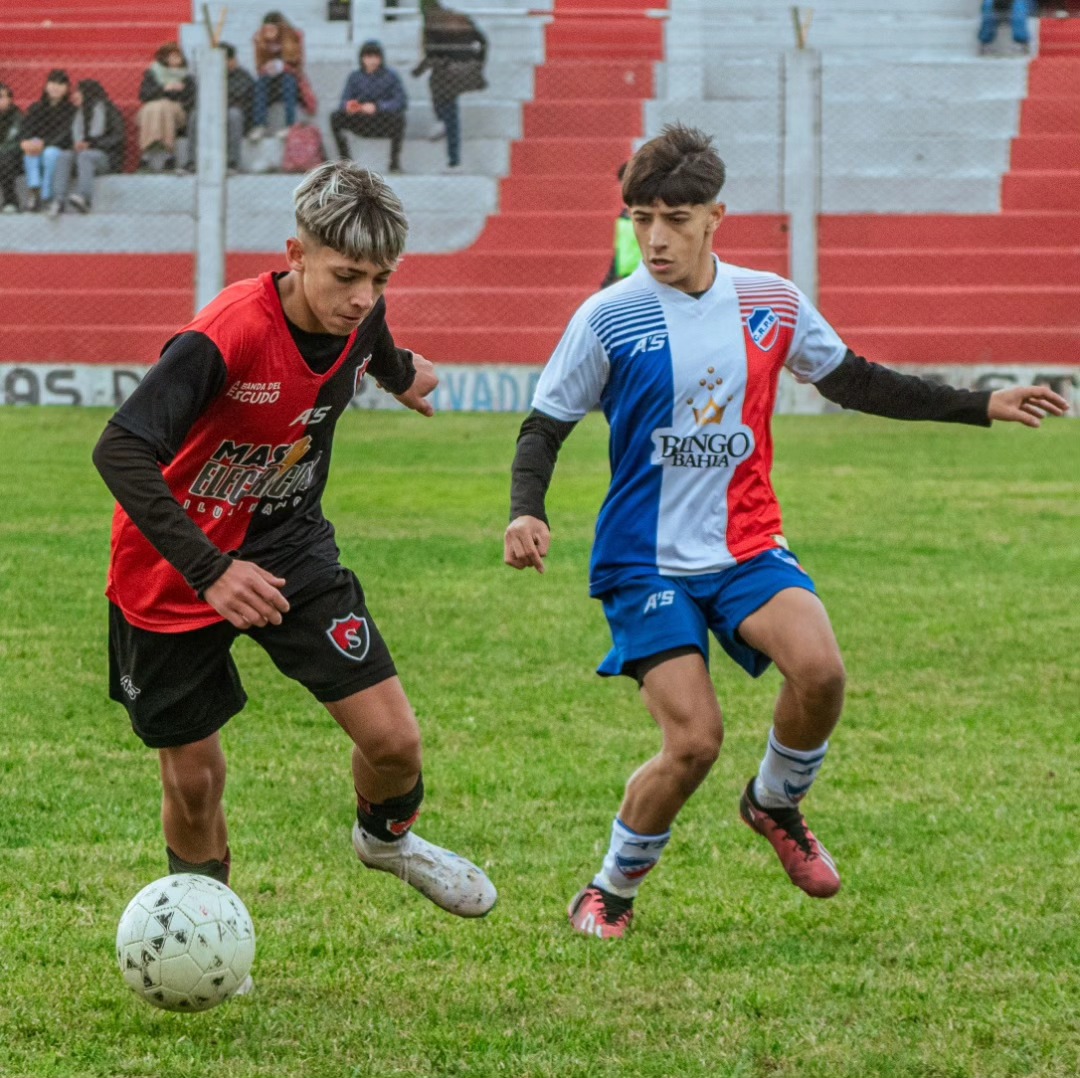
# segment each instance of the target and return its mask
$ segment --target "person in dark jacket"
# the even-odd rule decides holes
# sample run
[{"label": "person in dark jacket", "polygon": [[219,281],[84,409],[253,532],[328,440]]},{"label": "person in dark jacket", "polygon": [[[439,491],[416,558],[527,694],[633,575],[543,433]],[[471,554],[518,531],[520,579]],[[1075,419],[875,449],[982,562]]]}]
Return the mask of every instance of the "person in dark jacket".
[{"label": "person in dark jacket", "polygon": [[351,158],[344,132],[349,131],[362,137],[391,139],[389,170],[393,172],[401,172],[400,158],[404,136],[407,96],[399,74],[384,64],[384,52],[379,41],[369,40],[362,45],[359,55],[360,68],[349,75],[344,86],[339,109],[331,115],[331,126],[339,156],[344,159]]},{"label": "person in dark jacket", "polygon": [[[82,213],[88,213],[92,205],[95,178],[98,174],[122,171],[125,153],[126,134],[123,116],[100,83],[92,79],[83,79],[71,93],[71,100],[76,109],[72,125],[72,138],[77,191],[66,198],[67,204]],[[69,155],[58,168],[55,186],[57,200],[63,204],[71,174],[71,161]]]},{"label": "person in dark jacket", "polygon": [[0,83],[0,210],[4,213],[14,213],[20,211],[15,186],[15,179],[23,170],[23,152],[21,148],[21,127],[23,119],[22,112],[15,103],[12,89],[5,84]]},{"label": "person in dark jacket", "polygon": [[158,146],[163,147],[168,155],[165,165],[171,168],[175,163],[175,146],[177,137],[186,131],[196,100],[196,84],[188,69],[186,58],[176,42],[167,42],[156,51],[154,60],[145,72],[139,91],[139,99],[144,103],[137,114],[140,152],[143,164],[148,163],[148,151]]},{"label": "person in dark jacket", "polygon": [[48,75],[41,98],[28,108],[22,130],[21,148],[29,193],[26,208],[33,213],[47,203],[50,216],[57,216],[62,210],[62,203],[54,197],[54,179],[64,153],[72,148],[72,124],[76,110],[70,99],[70,79],[65,70],[54,69]]},{"label": "person in dark jacket", "polygon": [[445,128],[449,169],[456,170],[461,165],[461,133],[458,97],[460,93],[487,88],[482,72],[487,53],[487,39],[468,15],[445,8],[436,0],[421,0],[423,23],[423,58],[412,73],[415,78],[430,70],[429,86],[434,110],[439,121]]},{"label": "person in dark jacket", "polygon": [[227,69],[227,166],[232,169],[240,169],[243,138],[254,126],[253,114],[256,84],[253,75],[241,65],[237,57],[235,45],[221,43],[226,55]]}]

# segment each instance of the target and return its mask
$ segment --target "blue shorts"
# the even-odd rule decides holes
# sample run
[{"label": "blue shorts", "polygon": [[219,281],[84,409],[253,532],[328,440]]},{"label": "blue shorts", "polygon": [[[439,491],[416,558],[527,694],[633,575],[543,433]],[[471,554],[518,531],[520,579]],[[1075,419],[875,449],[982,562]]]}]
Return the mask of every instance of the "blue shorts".
[{"label": "blue shorts", "polygon": [[601,597],[615,645],[597,670],[601,676],[633,675],[636,663],[658,653],[690,645],[699,649],[708,664],[710,630],[726,653],[753,677],[758,677],[770,666],[771,658],[746,644],[737,633],[740,623],[781,591],[794,587],[817,593],[812,580],[790,551],[774,548],[732,568],[712,574],[682,577],[654,575],[632,580]]}]

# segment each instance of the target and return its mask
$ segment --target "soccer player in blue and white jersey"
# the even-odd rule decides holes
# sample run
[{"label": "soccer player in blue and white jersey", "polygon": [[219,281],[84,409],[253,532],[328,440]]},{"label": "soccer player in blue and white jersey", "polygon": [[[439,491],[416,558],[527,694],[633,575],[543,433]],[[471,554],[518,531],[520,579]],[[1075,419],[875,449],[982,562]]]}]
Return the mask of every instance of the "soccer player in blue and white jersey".
[{"label": "soccer player in blue and white jersey", "polygon": [[674,819],[719,756],[723,718],[708,668],[709,632],[733,660],[756,678],[773,662],[784,677],[761,765],[741,795],[740,817],[771,843],[792,882],[813,897],[828,898],[841,888],[834,860],[806,825],[799,806],[821,767],[843,704],[845,670],[830,621],[809,576],[788,548],[770,476],[773,452],[770,424],[782,367],[844,407],[901,419],[925,419],[988,426],[996,418],[1038,427],[1043,416],[1064,414],[1067,401],[1046,387],[1017,387],[991,393],[964,391],[898,373],[855,356],[794,284],[776,275],[723,264],[711,250],[726,209],[718,200],[725,168],[707,135],[673,124],[639,150],[624,173],[622,191],[644,259],[634,274],[590,298],[576,311],[537,385],[532,411],[522,426],[513,467],[510,523],[505,536],[505,563],[542,572],[551,541],[544,503],[560,446],[578,421],[598,405],[610,424],[611,484],[597,522],[590,572],[590,594],[602,601],[614,642],[598,673],[634,677],[663,737],[661,751],[630,776],[601,869],[570,903],[569,918],[576,931],[603,938],[621,938],[631,920],[635,895],[669,841]]}]

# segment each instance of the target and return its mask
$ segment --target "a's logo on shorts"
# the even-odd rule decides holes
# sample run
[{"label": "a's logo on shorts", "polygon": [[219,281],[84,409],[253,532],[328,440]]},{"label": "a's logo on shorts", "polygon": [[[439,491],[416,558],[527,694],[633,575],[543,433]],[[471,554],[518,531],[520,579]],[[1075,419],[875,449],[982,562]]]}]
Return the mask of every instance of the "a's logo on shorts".
[{"label": "a's logo on shorts", "polygon": [[120,685],[128,698],[134,701],[141,691],[133,682],[129,675],[123,675],[120,680]]},{"label": "a's logo on shorts", "polygon": [[366,619],[352,613],[343,618],[333,620],[326,633],[333,644],[347,658],[361,662],[367,655],[370,645],[370,634]]},{"label": "a's logo on shorts", "polygon": [[773,549],[769,552],[772,556],[806,574],[806,570],[801,565],[793,554],[786,550],[780,549]]}]

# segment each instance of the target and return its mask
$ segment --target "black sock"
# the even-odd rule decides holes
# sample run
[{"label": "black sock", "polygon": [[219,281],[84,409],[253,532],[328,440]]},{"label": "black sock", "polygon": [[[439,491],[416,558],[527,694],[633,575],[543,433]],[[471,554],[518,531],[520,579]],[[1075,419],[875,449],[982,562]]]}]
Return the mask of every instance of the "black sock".
[{"label": "black sock", "polygon": [[379,804],[373,804],[357,793],[358,804],[357,811],[357,818],[360,825],[368,834],[383,841],[396,841],[404,837],[417,819],[424,794],[423,777],[420,775],[414,788],[406,794],[391,798]]},{"label": "black sock", "polygon": [[191,873],[210,877],[227,886],[229,882],[231,863],[231,852],[227,846],[224,860],[213,859],[200,863],[191,863],[182,859],[170,848],[166,846],[169,869],[171,874]]}]

